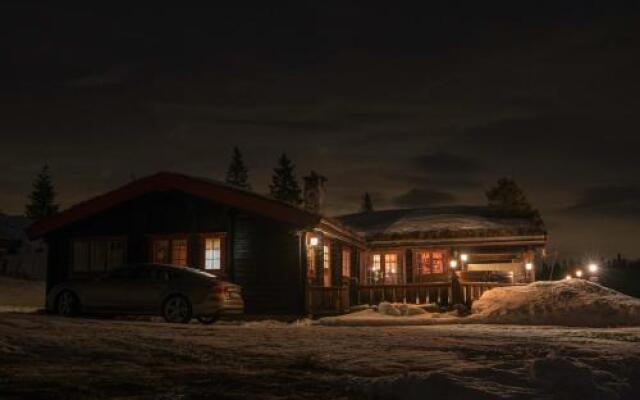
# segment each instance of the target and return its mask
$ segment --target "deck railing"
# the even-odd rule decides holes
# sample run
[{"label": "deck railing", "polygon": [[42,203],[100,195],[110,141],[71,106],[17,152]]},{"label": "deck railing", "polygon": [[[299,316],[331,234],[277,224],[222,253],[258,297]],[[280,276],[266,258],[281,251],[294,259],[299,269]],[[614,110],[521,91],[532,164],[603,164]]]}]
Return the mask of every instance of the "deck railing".
[{"label": "deck railing", "polygon": [[332,286],[328,287],[320,286],[308,286],[308,308],[311,314],[317,315],[322,314],[338,314],[348,312],[350,307],[349,296],[349,287],[346,285],[342,286]]},{"label": "deck railing", "polygon": [[496,287],[513,286],[518,284],[499,282],[475,282],[459,281],[459,293],[453,294],[454,286],[450,280],[441,282],[433,282],[375,285],[360,285],[357,290],[357,298],[349,297],[349,285],[327,287],[319,286],[308,286],[308,305],[310,313],[315,315],[326,314],[336,314],[348,312],[350,307],[359,304],[378,304],[383,301],[394,302],[403,302],[417,304],[427,304],[434,303],[444,305],[449,305],[451,299],[459,299],[467,305],[481,297],[483,293]]}]

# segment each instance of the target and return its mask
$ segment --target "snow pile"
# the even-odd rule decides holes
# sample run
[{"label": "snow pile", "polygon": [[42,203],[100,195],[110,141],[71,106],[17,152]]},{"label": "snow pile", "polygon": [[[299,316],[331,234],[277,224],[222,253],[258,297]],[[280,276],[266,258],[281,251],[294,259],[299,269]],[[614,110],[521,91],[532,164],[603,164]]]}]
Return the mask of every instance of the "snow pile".
[{"label": "snow pile", "polygon": [[387,302],[383,302],[379,304],[377,312],[378,311],[380,314],[394,316],[407,316],[425,314],[426,312],[424,309],[418,306],[407,304],[394,304]]},{"label": "snow pile", "polygon": [[317,323],[321,325],[332,326],[406,326],[437,325],[457,323],[462,319],[457,316],[457,311],[453,311],[444,313],[436,312],[428,312],[417,306],[402,304],[381,303],[378,307],[378,311],[371,309],[333,317],[327,317],[319,319]]},{"label": "snow pile", "polygon": [[45,283],[40,281],[35,281],[4,277],[0,276],[0,312],[32,312],[44,307],[45,293]]},{"label": "snow pile", "polygon": [[472,310],[478,322],[506,324],[584,326],[593,327],[640,325],[640,300],[582,279],[572,279],[552,282],[537,282],[524,286],[514,286],[495,288],[484,293],[481,298],[473,303]]}]

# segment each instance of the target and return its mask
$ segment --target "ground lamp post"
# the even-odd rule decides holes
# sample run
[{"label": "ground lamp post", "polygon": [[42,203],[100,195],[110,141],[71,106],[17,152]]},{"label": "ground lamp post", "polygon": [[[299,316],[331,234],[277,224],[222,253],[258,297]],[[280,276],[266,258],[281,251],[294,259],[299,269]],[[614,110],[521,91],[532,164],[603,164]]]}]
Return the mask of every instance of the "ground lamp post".
[{"label": "ground lamp post", "polygon": [[578,269],[579,270],[576,270],[575,274],[577,278],[581,278],[583,274],[582,270]]},{"label": "ground lamp post", "polygon": [[589,279],[591,281],[598,281],[598,278],[597,273],[599,269],[599,267],[596,263],[592,263],[588,265],[588,270],[590,274]]},{"label": "ground lamp post", "polygon": [[529,281],[531,272],[533,269],[533,263],[531,262],[526,262],[525,265],[525,280],[528,281]]}]

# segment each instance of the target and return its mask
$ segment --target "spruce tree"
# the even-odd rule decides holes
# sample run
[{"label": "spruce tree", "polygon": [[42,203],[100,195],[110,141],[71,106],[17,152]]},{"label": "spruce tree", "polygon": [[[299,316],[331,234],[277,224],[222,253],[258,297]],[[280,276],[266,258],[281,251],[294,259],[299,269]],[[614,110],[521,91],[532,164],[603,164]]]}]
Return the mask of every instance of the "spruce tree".
[{"label": "spruce tree", "polygon": [[370,194],[367,192],[365,192],[362,199],[361,210],[361,212],[367,213],[375,211],[374,210],[372,200]]},{"label": "spruce tree", "polygon": [[496,215],[508,217],[537,217],[539,212],[532,207],[521,188],[516,183],[514,180],[507,178],[502,178],[498,180],[497,185],[486,192],[489,208]]},{"label": "spruce tree", "polygon": [[301,189],[295,177],[294,170],[295,167],[291,160],[283,153],[278,161],[278,165],[274,170],[270,187],[271,196],[277,199],[297,205],[301,204]]},{"label": "spruce tree", "polygon": [[29,202],[26,206],[25,211],[26,216],[37,221],[55,214],[58,213],[59,205],[55,203],[55,198],[56,194],[53,185],[51,174],[50,174],[48,165],[44,165],[33,182],[33,190],[29,197]]},{"label": "spruce tree", "polygon": [[248,180],[248,169],[244,163],[242,155],[238,147],[234,146],[232,158],[226,174],[226,183],[247,190],[251,190],[251,186]]}]

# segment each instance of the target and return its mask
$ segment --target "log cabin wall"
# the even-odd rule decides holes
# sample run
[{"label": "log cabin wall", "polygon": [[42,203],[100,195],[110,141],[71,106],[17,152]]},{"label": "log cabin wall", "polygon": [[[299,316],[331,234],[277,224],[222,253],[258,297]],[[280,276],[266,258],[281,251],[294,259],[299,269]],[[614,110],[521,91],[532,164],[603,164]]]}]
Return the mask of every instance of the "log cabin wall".
[{"label": "log cabin wall", "polygon": [[77,238],[123,237],[126,241],[126,262],[149,262],[152,235],[181,235],[187,238],[188,244],[187,262],[191,267],[204,268],[202,233],[224,233],[223,270],[214,273],[243,286],[246,313],[299,314],[303,313],[303,281],[300,277],[300,259],[297,231],[300,227],[252,214],[177,191],[162,191],[149,193],[98,214],[71,224],[45,235],[49,246],[47,287],[49,288],[71,276],[72,255],[71,251],[72,241]]}]

